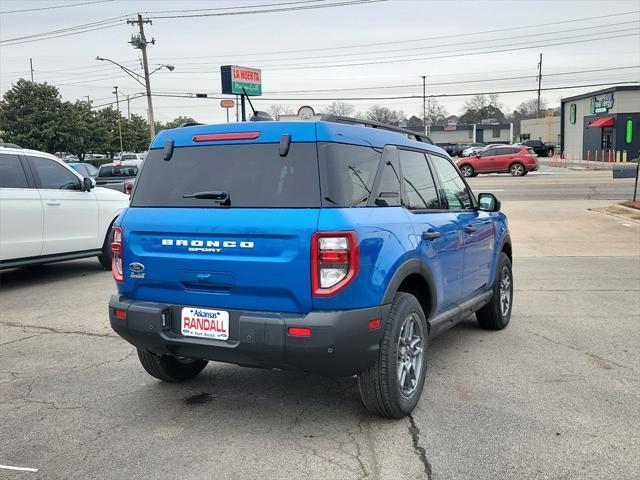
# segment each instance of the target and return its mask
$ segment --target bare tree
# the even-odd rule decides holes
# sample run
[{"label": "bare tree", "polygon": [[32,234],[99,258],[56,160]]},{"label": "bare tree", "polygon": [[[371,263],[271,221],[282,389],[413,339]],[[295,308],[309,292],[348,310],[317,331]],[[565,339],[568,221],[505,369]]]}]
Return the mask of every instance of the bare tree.
[{"label": "bare tree", "polygon": [[378,105],[373,105],[366,113],[366,118],[370,120],[378,122],[397,126],[406,119],[403,111],[393,111],[385,107]]},{"label": "bare tree", "polygon": [[[521,118],[525,118],[525,119],[537,117],[537,98],[532,98],[521,103],[517,106],[516,111],[520,114]],[[541,98],[540,106],[542,111],[547,108],[548,104],[547,99]]]},{"label": "bare tree", "polygon": [[427,98],[425,106],[426,106],[426,117],[427,125],[436,125],[443,122],[448,116],[448,113],[445,107],[439,103],[436,99],[432,98]]},{"label": "bare tree", "polygon": [[327,114],[350,117],[354,115],[355,111],[355,105],[348,103],[340,101],[334,101],[325,109]]},{"label": "bare tree", "polygon": [[478,111],[490,106],[494,107],[498,109],[502,109],[503,105],[499,98],[498,94],[492,94],[486,95],[482,94],[478,94],[471,97],[465,101],[464,108],[465,111],[473,110]]},{"label": "bare tree", "polygon": [[292,114],[293,110],[290,106],[282,104],[273,104],[268,107],[267,112],[269,114],[274,118],[276,118],[280,115]]}]

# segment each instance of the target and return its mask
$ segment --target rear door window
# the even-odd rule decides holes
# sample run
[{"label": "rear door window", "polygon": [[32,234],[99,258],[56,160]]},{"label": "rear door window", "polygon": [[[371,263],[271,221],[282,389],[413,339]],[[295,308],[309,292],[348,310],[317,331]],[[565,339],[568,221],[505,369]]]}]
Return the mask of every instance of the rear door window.
[{"label": "rear door window", "polygon": [[405,194],[404,203],[409,210],[438,209],[440,205],[434,181],[425,154],[415,151],[399,150],[399,156]]},{"label": "rear door window", "polygon": [[163,160],[163,150],[152,150],[148,154],[142,174],[138,178],[131,205],[135,207],[221,207],[220,202],[213,199],[185,197],[200,192],[225,192],[229,196],[228,206],[233,207],[270,208],[309,208],[321,206],[316,143],[292,143],[288,155],[282,158],[279,153],[279,144],[250,144],[185,147],[176,148],[170,160]]},{"label": "rear door window", "polygon": [[28,188],[27,179],[19,158],[17,155],[3,154],[0,157],[0,188]]},{"label": "rear door window", "polygon": [[320,164],[323,200],[323,205],[329,207],[342,207],[365,206],[370,197],[382,153],[381,149],[372,147],[326,142],[319,142],[318,147],[318,153]]}]

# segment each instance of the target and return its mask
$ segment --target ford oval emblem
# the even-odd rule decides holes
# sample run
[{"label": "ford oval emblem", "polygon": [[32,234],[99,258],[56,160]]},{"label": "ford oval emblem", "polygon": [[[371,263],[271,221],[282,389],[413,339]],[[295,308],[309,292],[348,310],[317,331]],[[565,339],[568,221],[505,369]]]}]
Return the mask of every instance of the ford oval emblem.
[{"label": "ford oval emblem", "polygon": [[144,265],[138,262],[133,262],[129,264],[129,269],[133,272],[143,272],[145,268]]}]

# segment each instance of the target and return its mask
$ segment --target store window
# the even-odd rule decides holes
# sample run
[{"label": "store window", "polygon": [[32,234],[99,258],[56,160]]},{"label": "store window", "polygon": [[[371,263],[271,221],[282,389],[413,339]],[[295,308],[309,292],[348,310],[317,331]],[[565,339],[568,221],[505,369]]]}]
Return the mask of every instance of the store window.
[{"label": "store window", "polygon": [[495,138],[500,138],[500,129],[498,128],[494,128],[493,130],[492,137]]},{"label": "store window", "polygon": [[575,124],[576,122],[576,104],[571,104],[570,107],[570,122],[571,124]]}]

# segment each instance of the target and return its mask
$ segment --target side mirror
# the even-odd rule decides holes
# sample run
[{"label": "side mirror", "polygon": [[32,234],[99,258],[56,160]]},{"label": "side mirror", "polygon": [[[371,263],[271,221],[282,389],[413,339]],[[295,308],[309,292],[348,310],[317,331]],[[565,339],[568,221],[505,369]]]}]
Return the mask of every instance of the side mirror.
[{"label": "side mirror", "polygon": [[83,180],[83,186],[84,190],[88,192],[92,190],[94,188],[95,184],[95,180],[92,179],[87,177],[84,177]]},{"label": "side mirror", "polygon": [[501,207],[501,203],[499,199],[495,195],[491,193],[480,193],[478,197],[479,210],[489,212],[495,212],[500,211]]}]

